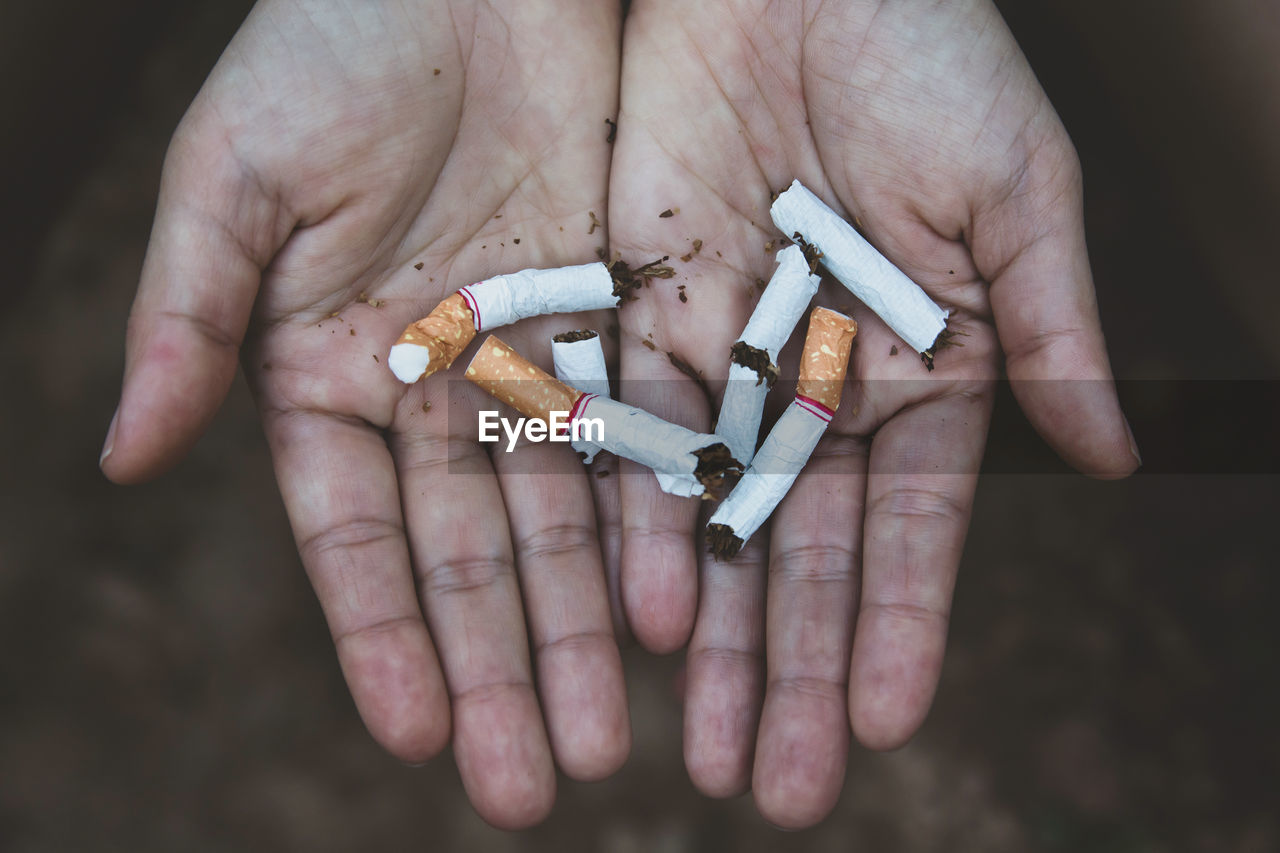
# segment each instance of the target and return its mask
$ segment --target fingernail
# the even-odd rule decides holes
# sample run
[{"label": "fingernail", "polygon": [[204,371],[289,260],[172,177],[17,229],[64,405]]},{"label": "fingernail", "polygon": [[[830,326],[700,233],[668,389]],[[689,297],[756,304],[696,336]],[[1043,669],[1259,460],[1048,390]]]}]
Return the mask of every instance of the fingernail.
[{"label": "fingernail", "polygon": [[1129,444],[1129,450],[1140,468],[1142,465],[1142,459],[1137,446],[1132,429],[1126,417],[1122,416],[1127,435]]},{"label": "fingernail", "polygon": [[119,409],[117,408],[110,422],[105,441],[100,457],[99,463],[100,467],[103,465],[112,452],[114,444]]}]

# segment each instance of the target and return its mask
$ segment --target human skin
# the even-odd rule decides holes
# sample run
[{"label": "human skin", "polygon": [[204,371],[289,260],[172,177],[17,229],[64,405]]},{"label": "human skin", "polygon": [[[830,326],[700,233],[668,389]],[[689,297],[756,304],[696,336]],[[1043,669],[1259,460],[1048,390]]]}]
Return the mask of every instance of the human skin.
[{"label": "human skin", "polygon": [[[1073,146],[995,8],[988,2],[711,0],[635,0],[626,23],[619,126],[610,191],[611,241],[625,256],[680,252],[695,237],[704,245],[675,280],[621,314],[623,397],[694,429],[709,427],[715,402],[667,360],[670,350],[714,383],[727,375],[728,352],[755,304],[750,283],[769,277],[780,238],[768,219],[769,196],[798,178],[861,228],[876,246],[945,308],[963,346],[940,352],[932,375],[877,317],[857,307],[858,339],[843,403],[818,451],[771,522],[732,563],[717,563],[694,551],[698,506],[660,494],[646,477],[622,476],[622,595],[631,630],[645,647],[668,653],[688,643],[684,752],[693,782],[708,795],[730,796],[751,788],[761,814],[780,826],[814,824],[833,808],[844,778],[850,732],[871,749],[891,749],[906,742],[925,718],[941,669],[950,604],[990,415],[994,380],[1005,370],[1020,405],[1038,431],[1070,463],[1094,477],[1124,477],[1140,463],[1118,404],[1098,320],[1083,231],[1081,177]],[[815,301],[838,308],[855,304],[848,292],[826,283]]]},{"label": "human skin", "polygon": [[[307,3],[266,0],[248,20],[177,131],[166,166],[159,210],[130,327],[125,387],[102,467],[121,483],[153,477],[180,457],[209,422],[233,376],[238,352],[261,409],[285,503],[357,704],[374,737],[404,761],[424,761],[452,738],[463,781],[482,816],[503,827],[528,826],[548,811],[554,794],[553,760],[574,778],[599,778],[621,765],[630,741],[590,498],[577,461],[543,444],[489,459],[467,428],[485,399],[445,389],[460,368],[405,390],[378,361],[401,328],[458,287],[498,271],[590,261],[605,232],[586,235],[589,211],[604,211],[609,161],[601,120],[616,110],[618,8],[612,4]],[[624,395],[690,427],[709,426],[710,402],[665,360],[639,345],[645,334],[716,379],[752,305],[744,285],[770,273],[768,195],[797,176],[861,225],[881,249],[950,309],[966,346],[943,352],[932,383],[866,382],[922,376],[918,360],[884,357],[898,340],[865,310],[846,400],[820,452],[779,511],[767,555],[762,534],[733,564],[703,563],[699,590],[692,504],[655,493],[646,477],[622,477],[625,601],[632,628],[646,647],[670,652],[690,640],[685,755],[698,787],[719,796],[753,787],[762,814],[782,826],[818,821],[838,795],[850,730],[876,749],[903,743],[924,718],[941,664],[947,613],[990,407],[990,382],[1003,362],[1029,418],[1066,458],[1095,476],[1123,476],[1137,460],[1109,383],[1080,224],[1079,170],[1065,134],[995,11],[986,3],[795,3],[641,0],[628,23],[621,123],[609,196],[614,246],[634,261],[669,252],[687,235],[707,246],[689,265],[688,305],[659,285],[622,312],[624,380]],[[611,321],[601,316],[519,324],[503,336],[543,363],[552,332]],[[609,553],[618,500],[602,488],[597,510]],[[828,286],[818,300],[841,309],[853,300]],[[1033,383],[1062,377],[1098,380],[1074,385]]]},{"label": "human skin", "polygon": [[[596,530],[591,490],[578,459],[562,445],[529,445],[490,457],[476,441],[476,411],[493,403],[458,380],[463,363],[416,386],[402,386],[385,366],[385,355],[401,330],[459,287],[496,273],[593,261],[605,234],[587,234],[591,210],[604,214],[610,153],[603,119],[616,113],[620,8],[608,2],[501,3],[266,0],[255,8],[218,63],[177,130],[166,159],[155,223],[129,325],[123,396],[106,443],[102,469],[116,482],[138,482],[159,474],[183,456],[215,414],[240,362],[255,396],[300,554],[332,631],[344,676],[372,736],[403,762],[424,762],[450,742],[467,792],[482,817],[502,827],[528,826],[545,816],[554,800],[556,766],[575,779],[600,779],[620,766],[630,747],[629,721]],[[608,313],[521,323],[503,332],[522,352],[548,367],[552,333],[611,321]]]}]

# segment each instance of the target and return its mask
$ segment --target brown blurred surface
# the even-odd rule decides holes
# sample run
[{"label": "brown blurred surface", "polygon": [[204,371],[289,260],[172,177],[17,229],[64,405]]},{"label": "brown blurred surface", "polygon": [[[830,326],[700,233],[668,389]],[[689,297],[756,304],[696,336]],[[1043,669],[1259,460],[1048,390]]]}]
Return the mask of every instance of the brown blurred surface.
[{"label": "brown blurred surface", "polygon": [[[819,828],[787,836],[765,827],[746,798],[718,803],[695,794],[681,765],[677,659],[626,653],[635,733],[633,756],[617,777],[596,786],[563,782],[554,815],[538,830],[510,835],[487,828],[468,807],[448,755],[421,769],[402,768],[371,743],[346,694],[319,611],[298,564],[251,401],[240,382],[211,431],[176,472],[152,485],[124,490],[107,484],[94,465],[121,377],[124,322],[142,259],[167,137],[247,7],[203,0],[159,22],[65,27],[60,51],[91,51],[102,74],[51,74],[61,56],[28,44],[20,64],[30,75],[5,84],[25,93],[17,124],[4,129],[5,187],[53,188],[41,199],[13,191],[3,199],[11,268],[0,346],[0,460],[0,847],[6,850],[439,849],[770,850],[784,844],[814,850],[1268,850],[1280,847],[1280,825],[1270,809],[1279,766],[1273,657],[1280,480],[1274,476],[1145,476],[1106,485],[1063,474],[984,477],[961,574],[948,658],[935,710],[911,746],[886,756],[855,749],[841,805]],[[1146,104],[1136,84],[1108,85],[1108,74],[1158,74],[1184,47],[1172,25],[1123,50],[1102,21],[1060,17],[1008,2],[1010,21],[1079,147],[1086,172],[1090,242],[1106,330],[1120,377],[1276,378],[1269,338],[1250,334],[1249,286],[1274,287],[1275,275],[1240,286],[1223,256],[1250,263],[1268,248],[1244,237],[1242,249],[1185,214],[1206,186],[1252,205],[1273,178],[1244,174],[1249,154],[1216,168],[1214,135],[1164,143],[1161,104]],[[77,146],[54,145],[66,103],[85,106]],[[1173,79],[1160,97],[1196,116],[1200,95]],[[1244,104],[1217,105],[1248,125]],[[73,15],[88,4],[60,3],[56,14]],[[52,30],[27,19],[33,41]]]}]

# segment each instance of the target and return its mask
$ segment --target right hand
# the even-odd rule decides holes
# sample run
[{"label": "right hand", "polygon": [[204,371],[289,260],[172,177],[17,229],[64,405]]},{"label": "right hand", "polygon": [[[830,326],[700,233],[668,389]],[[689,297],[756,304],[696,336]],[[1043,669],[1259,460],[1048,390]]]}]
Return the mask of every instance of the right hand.
[{"label": "right hand", "polygon": [[[572,778],[595,779],[617,770],[630,750],[629,721],[588,484],[581,464],[564,446],[534,445],[490,458],[476,441],[476,410],[493,404],[475,388],[445,392],[464,364],[411,388],[396,381],[384,361],[400,330],[461,286],[498,273],[592,261],[606,234],[587,235],[591,210],[604,219],[610,151],[603,119],[615,116],[620,26],[618,4],[588,0],[505,4],[263,0],[236,35],[181,123],[167,156],[154,228],[129,326],[124,387],[102,465],[109,478],[126,484],[156,476],[183,456],[211,420],[231,384],[239,355],[260,409],[280,486],[303,561],[326,615],[355,704],[375,739],[405,762],[423,762],[451,740],[466,792],[483,818],[502,827],[527,826],[547,814],[555,794],[554,762]],[[613,320],[605,316],[523,323],[502,336],[547,365],[551,332]]]}]

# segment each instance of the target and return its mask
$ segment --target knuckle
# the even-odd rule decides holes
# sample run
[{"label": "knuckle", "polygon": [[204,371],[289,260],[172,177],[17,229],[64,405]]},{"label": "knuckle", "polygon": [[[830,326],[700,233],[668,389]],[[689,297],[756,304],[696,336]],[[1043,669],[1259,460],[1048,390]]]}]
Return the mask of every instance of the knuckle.
[{"label": "knuckle", "polygon": [[515,544],[518,557],[522,562],[550,558],[570,556],[590,551],[596,546],[597,540],[595,529],[584,524],[576,523],[564,523],[543,527],[517,540]]},{"label": "knuckle", "polygon": [[890,490],[873,500],[868,508],[868,516],[882,515],[907,520],[941,521],[956,524],[962,524],[967,513],[967,507],[963,506],[944,489],[919,487],[898,487]]},{"label": "knuckle", "polygon": [[441,597],[481,591],[509,580],[513,574],[513,567],[509,560],[499,557],[473,557],[451,560],[427,567],[422,571],[421,584],[424,595]]},{"label": "knuckle", "polygon": [[345,550],[360,550],[402,537],[404,533],[402,525],[378,518],[354,518],[317,532],[300,543],[299,550],[306,562],[318,561],[335,552]]}]

